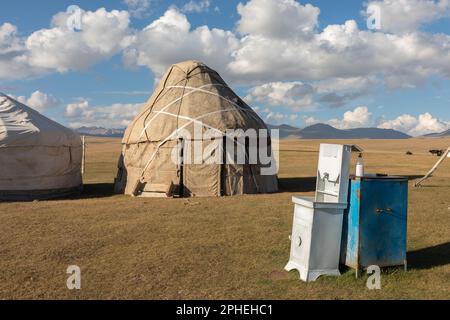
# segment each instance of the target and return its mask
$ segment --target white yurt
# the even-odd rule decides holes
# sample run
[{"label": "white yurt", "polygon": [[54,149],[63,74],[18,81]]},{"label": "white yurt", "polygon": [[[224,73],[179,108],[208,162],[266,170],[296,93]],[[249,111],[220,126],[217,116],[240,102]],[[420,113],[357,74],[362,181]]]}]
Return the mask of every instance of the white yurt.
[{"label": "white yurt", "polygon": [[82,154],[82,144],[79,135],[73,131],[47,118],[35,110],[0,92],[0,200],[21,200],[52,199],[67,196],[80,191],[82,186],[81,166]]}]

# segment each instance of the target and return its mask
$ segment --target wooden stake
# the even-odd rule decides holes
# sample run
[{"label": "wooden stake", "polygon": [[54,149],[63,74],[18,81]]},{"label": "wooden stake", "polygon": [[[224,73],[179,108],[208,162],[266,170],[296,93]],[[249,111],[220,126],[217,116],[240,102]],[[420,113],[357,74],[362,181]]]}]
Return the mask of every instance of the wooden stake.
[{"label": "wooden stake", "polygon": [[83,176],[85,172],[85,154],[86,154],[85,150],[86,146],[85,141],[85,137],[83,134],[82,139],[82,161],[81,172]]},{"label": "wooden stake", "polygon": [[432,176],[432,175],[437,169],[444,160],[450,153],[450,146],[444,153],[439,160],[427,174],[422,178],[415,183],[415,187],[419,187],[421,184],[423,182]]}]

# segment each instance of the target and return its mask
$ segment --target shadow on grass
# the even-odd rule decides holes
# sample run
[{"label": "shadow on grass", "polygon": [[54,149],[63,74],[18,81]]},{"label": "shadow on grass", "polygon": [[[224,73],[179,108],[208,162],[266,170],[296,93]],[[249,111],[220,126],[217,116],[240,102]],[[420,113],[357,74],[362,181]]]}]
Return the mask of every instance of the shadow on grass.
[{"label": "shadow on grass", "polygon": [[0,202],[4,203],[25,202],[42,201],[73,200],[111,197],[115,195],[114,190],[114,183],[99,183],[97,184],[84,184],[83,188],[79,187],[70,189],[58,189],[47,191],[6,192],[0,192]]},{"label": "shadow on grass", "polygon": [[296,178],[279,178],[279,188],[281,192],[311,192],[316,190],[316,177],[298,177]]},{"label": "shadow on grass", "polygon": [[[297,177],[293,178],[278,178],[279,184],[279,188],[281,192],[312,192],[316,190],[316,177]],[[408,175],[402,176],[408,179],[409,181],[418,179],[424,177],[421,175]]]},{"label": "shadow on grass", "polygon": [[425,175],[404,175],[406,176],[402,176],[408,179],[410,181],[419,179],[423,177]]},{"label": "shadow on grass", "polygon": [[111,197],[115,195],[114,190],[114,184],[112,183],[98,183],[94,184],[84,184],[83,189],[80,195],[75,196],[74,198],[78,199],[82,199],[101,198]]},{"label": "shadow on grass", "polygon": [[409,251],[407,255],[408,265],[411,269],[429,269],[434,267],[443,266],[450,264],[450,242],[445,243],[431,247],[425,248],[410,252]]}]

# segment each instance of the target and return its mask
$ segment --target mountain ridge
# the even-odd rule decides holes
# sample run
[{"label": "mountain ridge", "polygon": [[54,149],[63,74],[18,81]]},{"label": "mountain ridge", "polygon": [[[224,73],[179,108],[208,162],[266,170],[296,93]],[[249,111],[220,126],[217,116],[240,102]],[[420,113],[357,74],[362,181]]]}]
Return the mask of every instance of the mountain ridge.
[{"label": "mountain ridge", "polygon": [[126,129],[108,129],[103,127],[99,127],[93,126],[91,127],[85,126],[75,129],[76,132],[81,135],[91,136],[106,137],[123,137],[125,130]]},{"label": "mountain ridge", "polygon": [[[335,128],[327,124],[319,123],[303,128],[297,128],[286,124],[278,125],[267,125],[269,129],[276,129],[280,130],[280,138],[283,139],[287,138],[310,139],[408,139],[412,137],[397,130],[388,129],[370,128],[365,128],[347,129],[343,130]],[[101,127],[90,127],[85,126],[75,129],[75,131],[82,135],[105,137],[122,137],[126,129],[109,129]]]},{"label": "mountain ridge", "polygon": [[320,139],[408,139],[412,137],[402,132],[391,129],[370,128],[340,129],[335,128],[327,124],[319,123],[304,128],[302,129],[289,126],[294,129],[285,129],[284,125],[279,126],[269,125],[269,128],[274,129],[280,129],[280,138]]},{"label": "mountain ridge", "polygon": [[439,133],[434,133],[423,135],[423,137],[439,138],[440,137],[450,137],[450,129],[447,130]]}]

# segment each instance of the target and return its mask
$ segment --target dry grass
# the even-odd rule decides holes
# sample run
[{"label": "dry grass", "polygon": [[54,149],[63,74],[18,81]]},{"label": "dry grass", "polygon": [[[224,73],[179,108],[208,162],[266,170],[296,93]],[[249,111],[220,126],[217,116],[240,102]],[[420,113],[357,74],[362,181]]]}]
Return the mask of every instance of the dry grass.
[{"label": "dry grass", "polygon": [[[366,290],[364,278],[355,281],[353,271],[348,271],[340,278],[322,277],[317,282],[308,284],[298,281],[298,274],[284,272],[283,268],[288,259],[292,212],[291,196],[296,193],[311,192],[314,188],[313,179],[317,158],[318,141],[282,141],[280,182],[283,192],[277,194],[231,198],[185,199],[136,199],[111,193],[117,158],[120,150],[119,139],[89,139],[88,158],[85,195],[78,199],[24,203],[0,203],[0,299],[98,299],[200,299],[204,298],[247,299],[409,299],[450,298],[450,161],[446,161],[433,178],[421,190],[410,187],[408,237],[410,272],[395,270],[383,275],[381,291]],[[423,174],[438,160],[427,153],[429,148],[444,148],[450,144],[450,139],[414,139],[403,141],[356,141],[367,150],[366,161],[368,171],[412,176]],[[74,263],[82,268],[82,291],[69,291],[66,287],[66,267]],[[407,150],[414,152],[413,156],[404,155]]]}]

